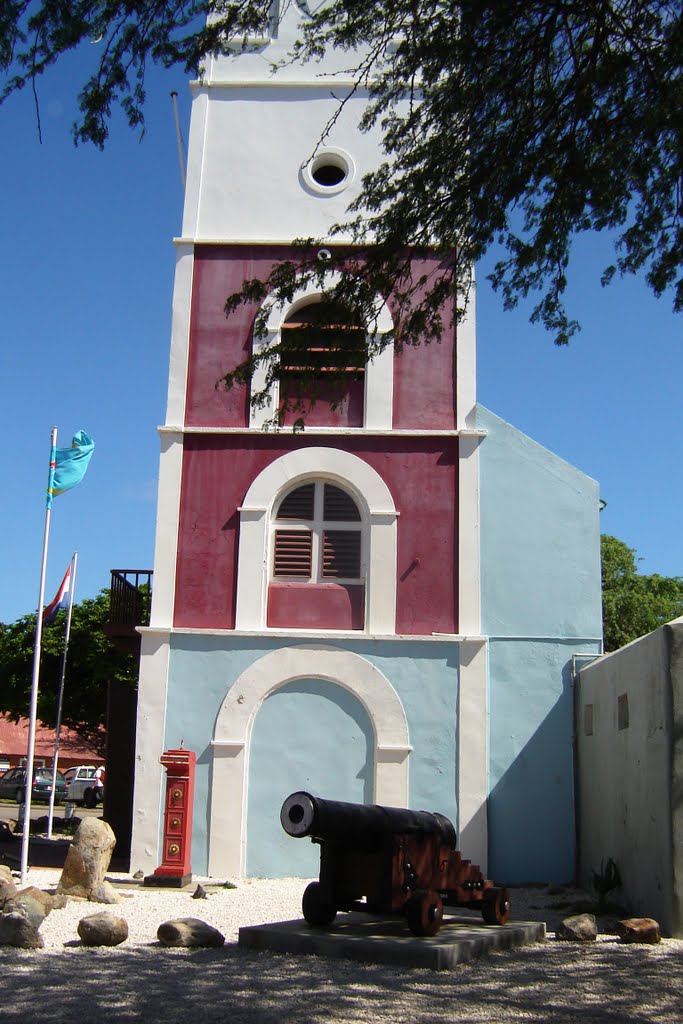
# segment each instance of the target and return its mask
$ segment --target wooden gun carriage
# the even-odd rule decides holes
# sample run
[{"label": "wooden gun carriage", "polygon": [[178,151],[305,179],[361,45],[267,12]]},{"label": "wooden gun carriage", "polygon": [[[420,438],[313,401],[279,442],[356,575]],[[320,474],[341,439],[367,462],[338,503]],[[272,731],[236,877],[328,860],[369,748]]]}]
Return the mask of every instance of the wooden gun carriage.
[{"label": "wooden gun carriage", "polygon": [[309,837],[321,847],[319,881],[310,883],[303,894],[303,916],[312,927],[326,927],[332,923],[338,911],[359,910],[375,914],[403,913],[414,935],[434,935],[440,929],[444,906],[479,909],[486,924],[505,924],[509,918],[510,906],[507,889],[497,887],[483,876],[478,866],[462,858],[456,847],[456,830],[448,818],[438,813],[375,805],[363,805],[319,799],[306,792],[296,792],[284,801],[280,815],[283,828],[293,838]]}]

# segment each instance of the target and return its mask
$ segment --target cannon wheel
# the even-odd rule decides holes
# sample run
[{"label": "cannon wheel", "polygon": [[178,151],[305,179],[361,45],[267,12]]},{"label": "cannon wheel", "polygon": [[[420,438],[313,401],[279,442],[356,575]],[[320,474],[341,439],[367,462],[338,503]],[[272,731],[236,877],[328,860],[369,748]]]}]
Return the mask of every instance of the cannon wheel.
[{"label": "cannon wheel", "polygon": [[304,891],[302,902],[303,915],[308,924],[313,927],[327,927],[334,921],[337,911],[336,907],[323,895],[319,882],[311,882]]},{"label": "cannon wheel", "polygon": [[483,919],[486,924],[492,924],[503,925],[507,923],[510,915],[510,902],[507,889],[503,888],[488,888],[483,894],[481,911]]},{"label": "cannon wheel", "polygon": [[413,894],[407,903],[405,911],[409,927],[413,934],[419,936],[433,936],[439,931],[443,918],[443,902],[436,891],[420,891]]}]

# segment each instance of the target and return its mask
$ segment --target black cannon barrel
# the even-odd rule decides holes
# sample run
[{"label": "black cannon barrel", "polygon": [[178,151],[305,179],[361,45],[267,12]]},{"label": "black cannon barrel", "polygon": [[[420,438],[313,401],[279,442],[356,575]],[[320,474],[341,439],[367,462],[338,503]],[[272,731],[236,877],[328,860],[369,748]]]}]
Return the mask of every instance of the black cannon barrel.
[{"label": "black cannon barrel", "polygon": [[452,822],[445,816],[439,813],[376,805],[363,805],[346,802],[326,800],[302,791],[290,795],[283,803],[279,818],[284,829],[291,837],[309,837],[321,840],[364,844],[380,841],[392,834],[418,833],[437,834],[449,849],[456,849],[456,833]]}]

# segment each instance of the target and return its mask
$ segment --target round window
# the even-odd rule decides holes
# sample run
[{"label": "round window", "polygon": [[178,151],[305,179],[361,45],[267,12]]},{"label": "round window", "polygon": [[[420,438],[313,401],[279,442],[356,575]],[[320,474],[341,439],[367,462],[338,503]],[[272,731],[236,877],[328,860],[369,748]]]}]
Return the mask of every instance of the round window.
[{"label": "round window", "polygon": [[353,176],[354,168],[351,158],[340,150],[332,150],[326,149],[318,154],[303,168],[303,174],[306,185],[316,193],[326,195],[335,194],[345,188]]}]

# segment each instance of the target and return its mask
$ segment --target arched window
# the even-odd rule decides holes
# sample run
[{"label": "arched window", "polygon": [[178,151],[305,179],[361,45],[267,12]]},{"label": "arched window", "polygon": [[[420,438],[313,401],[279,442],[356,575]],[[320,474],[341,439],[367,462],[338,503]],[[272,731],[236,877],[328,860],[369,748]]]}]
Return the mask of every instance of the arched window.
[{"label": "arched window", "polygon": [[375,634],[394,634],[396,613],[396,561],[397,513],[391,493],[378,472],[357,455],[332,447],[304,446],[285,453],[264,468],[253,481],[240,508],[240,532],[237,587],[236,626],[239,630],[283,629],[290,630],[359,630]]},{"label": "arched window", "polygon": [[[291,345],[291,352],[285,355],[264,405],[250,405],[250,427],[260,429],[271,426],[274,411],[281,407],[280,397],[284,389],[291,388],[297,376],[297,359],[304,360],[303,365],[310,367],[316,362],[320,388],[328,371],[323,367],[332,365],[331,360],[343,360],[350,392],[346,401],[332,409],[330,402],[318,395],[315,407],[303,417],[307,426],[363,427],[367,429],[391,429],[393,422],[393,376],[394,344],[388,337],[382,350],[366,363],[359,359],[359,333],[366,328],[353,313],[336,308],[334,316],[330,316],[329,302],[314,283],[297,293],[292,303],[274,303],[268,313],[264,335],[253,339],[254,352],[283,342],[289,333],[292,341],[303,341],[307,332],[311,338],[317,321],[325,320],[328,325],[317,332],[317,344]],[[380,335],[388,335],[395,329],[387,304],[378,296],[376,315],[373,319],[373,329]],[[252,393],[261,391],[266,385],[267,368],[265,364],[257,366],[252,381]],[[290,425],[302,417],[302,411],[293,411],[285,415],[284,422]],[[339,280],[334,273],[327,284],[331,290]],[[299,347],[298,356],[293,350]]]},{"label": "arched window", "polygon": [[364,522],[357,502],[348,491],[324,478],[297,484],[276,501],[271,518],[267,624],[272,627],[343,629],[364,629],[365,620]]},{"label": "arched window", "polygon": [[274,514],[271,578],[275,580],[285,580],[316,583],[331,581],[355,584],[362,582],[362,525],[360,512],[354,500],[345,490],[329,482],[313,481],[290,490],[280,501]]},{"label": "arched window", "polygon": [[286,317],[280,328],[279,395],[284,424],[293,423],[303,415],[311,426],[318,424],[362,426],[364,418],[365,328],[356,314],[337,303],[315,300],[298,307]]}]

